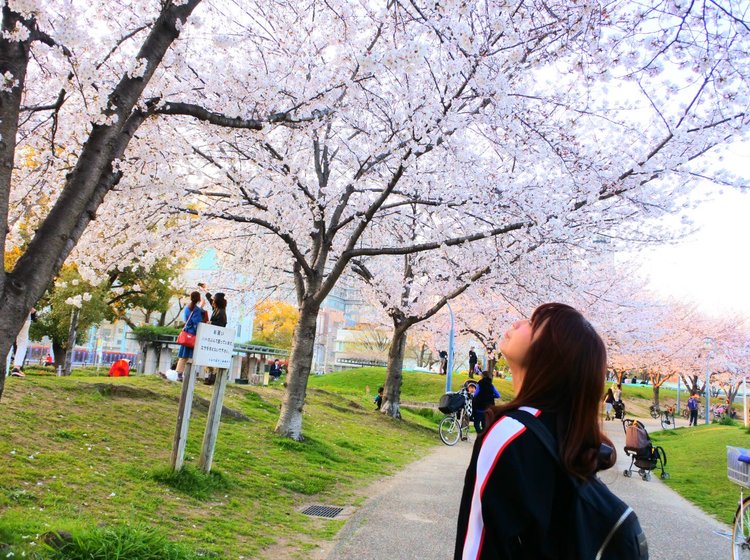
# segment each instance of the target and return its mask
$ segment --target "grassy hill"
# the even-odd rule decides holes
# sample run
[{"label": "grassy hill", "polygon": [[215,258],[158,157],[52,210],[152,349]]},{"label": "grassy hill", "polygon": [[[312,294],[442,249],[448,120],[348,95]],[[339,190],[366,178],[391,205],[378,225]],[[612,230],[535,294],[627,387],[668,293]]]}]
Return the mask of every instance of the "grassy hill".
[{"label": "grassy hill", "polygon": [[[73,543],[65,553],[44,549],[51,532],[69,532],[65,539],[80,542],[78,548],[95,548],[104,541],[124,549],[148,541],[162,547],[153,558],[255,558],[304,557],[322,541],[333,537],[343,522],[324,521],[302,515],[298,510],[305,504],[356,505],[364,499],[360,491],[367,483],[391,473],[423,454],[426,447],[439,444],[434,422],[408,412],[401,423],[372,412],[368,399],[350,399],[317,387],[310,390],[305,411],[304,442],[295,442],[272,434],[284,389],[280,387],[261,388],[230,385],[224,405],[241,414],[245,419],[223,418],[214,460],[214,472],[209,477],[195,469],[206,419],[206,406],[194,406],[187,450],[187,468],[177,476],[168,470],[180,385],[153,376],[124,378],[78,377],[63,378],[29,374],[25,379],[9,378],[0,409],[0,554],[41,558],[115,558],[115,554],[95,556],[73,551]],[[116,557],[150,559],[144,550]],[[209,399],[211,387],[197,386],[198,396]]]},{"label": "grassy hill", "polygon": [[739,488],[727,478],[727,445],[750,449],[750,433],[737,423],[733,425],[724,425],[717,423],[689,428],[685,427],[663,431],[652,435],[653,444],[662,446],[666,451],[668,459],[667,470],[671,476],[665,483],[692,502],[725,523],[732,524],[739,496]]},{"label": "grassy hill", "polygon": [[[308,385],[365,401],[371,402],[377,392],[378,387],[384,384],[386,377],[386,372],[384,368],[369,367],[331,373],[321,376],[312,376]],[[415,403],[436,404],[445,391],[446,376],[420,372],[404,371],[401,392],[401,400],[406,403]],[[512,394],[512,383],[508,380],[494,378],[493,383],[501,394],[504,400],[508,400]],[[454,391],[459,389],[468,378],[464,375],[452,375],[452,386]]]}]

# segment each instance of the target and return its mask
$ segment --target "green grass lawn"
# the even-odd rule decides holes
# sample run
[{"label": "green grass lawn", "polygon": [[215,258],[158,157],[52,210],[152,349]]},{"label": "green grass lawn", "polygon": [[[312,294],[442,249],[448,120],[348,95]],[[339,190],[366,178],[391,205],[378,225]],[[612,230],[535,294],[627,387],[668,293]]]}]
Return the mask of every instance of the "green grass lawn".
[{"label": "green grass lawn", "polygon": [[732,523],[739,496],[739,487],[728,480],[727,476],[726,445],[750,448],[750,436],[744,428],[737,426],[728,426],[716,423],[689,428],[685,427],[651,434],[653,444],[662,446],[665,450],[668,458],[667,470],[671,476],[665,482],[672,488],[686,498],[725,523]]},{"label": "green grass lawn", "polygon": [[[206,415],[205,407],[194,406],[184,471],[176,474],[168,470],[180,385],[153,376],[110,379],[88,375],[93,371],[77,371],[72,377],[58,378],[48,371],[27,369],[26,379],[8,379],[0,410],[0,555],[48,560],[107,559],[116,553],[101,553],[104,545],[132,552],[117,557],[123,560],[154,558],[189,560],[196,558],[302,558],[338,532],[344,522],[305,517],[298,511],[307,504],[360,505],[366,498],[363,491],[367,484],[400,469],[439,442],[434,424],[442,415],[424,405],[434,405],[445,390],[445,376],[404,371],[402,393],[404,421],[394,421],[373,412],[372,398],[385,379],[384,368],[364,368],[312,377],[304,414],[304,442],[296,442],[273,435],[284,387],[228,386],[225,405],[246,416],[246,420],[222,419],[212,474],[206,477],[196,467]],[[750,445],[750,436],[738,428],[715,425],[706,428],[682,429],[654,436],[669,452],[670,485],[724,520],[731,520],[737,490],[725,479],[725,444]],[[71,532],[70,541],[60,550],[44,548],[45,535],[60,531]],[[625,387],[625,397],[633,402],[648,402],[651,387]],[[512,397],[510,380],[493,380],[505,400]],[[211,388],[198,384],[197,395],[209,399]],[[453,386],[457,390],[466,378],[455,375]]]},{"label": "green grass lawn", "polygon": [[[180,385],[154,376],[107,379],[99,377],[59,377],[29,373],[25,379],[9,378],[0,407],[0,550],[3,557],[12,551],[16,558],[107,558],[66,552],[56,556],[40,552],[44,533],[67,531],[89,543],[101,539],[117,540],[120,548],[131,548],[134,542],[159,540],[163,534],[208,558],[303,558],[321,542],[334,536],[344,522],[306,517],[298,511],[305,504],[357,505],[367,497],[361,492],[368,483],[394,472],[423,454],[429,446],[439,444],[433,416],[406,412],[404,421],[396,421],[373,412],[365,396],[355,399],[312,389],[306,401],[302,443],[273,435],[284,388],[229,385],[224,405],[244,414],[248,420],[222,419],[211,477],[195,469],[206,420],[206,408],[194,407],[187,449],[186,470],[176,476],[168,470]],[[211,387],[197,386],[198,395],[209,399]],[[193,558],[170,551],[163,558]],[[134,557],[147,558],[142,550]]]},{"label": "green grass lawn", "polygon": [[[386,378],[386,368],[368,367],[335,372],[310,378],[309,386],[334,392],[354,398],[372,401],[376,394],[378,387],[384,385]],[[404,371],[401,392],[401,400],[410,403],[417,403],[436,404],[445,392],[446,376],[421,372]],[[501,394],[503,400],[509,400],[512,395],[512,384],[510,380],[495,378],[492,382]],[[468,378],[466,375],[454,375],[452,377],[452,386],[454,391],[459,389]]]}]

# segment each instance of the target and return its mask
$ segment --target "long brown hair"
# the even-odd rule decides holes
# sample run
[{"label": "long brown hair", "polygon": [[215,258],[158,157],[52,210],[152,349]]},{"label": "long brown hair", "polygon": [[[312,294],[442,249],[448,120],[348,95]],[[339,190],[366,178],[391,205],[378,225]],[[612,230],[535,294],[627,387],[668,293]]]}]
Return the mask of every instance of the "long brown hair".
[{"label": "long brown hair", "polygon": [[201,301],[201,296],[199,292],[197,291],[193,291],[190,295],[190,302],[187,307],[191,310],[195,308],[197,304]]},{"label": "long brown hair", "polygon": [[607,359],[605,345],[591,324],[575,308],[559,303],[548,303],[540,306],[534,311],[530,320],[532,331],[532,341],[526,355],[525,372],[520,391],[510,403],[489,409],[487,426],[499,420],[505,412],[523,406],[530,406],[556,415],[559,454],[564,467],[572,476],[585,477],[592,474],[599,468],[610,468],[615,462],[615,453],[607,465],[598,464],[600,444],[604,442],[614,448],[610,440],[601,432],[599,406],[604,389]]}]

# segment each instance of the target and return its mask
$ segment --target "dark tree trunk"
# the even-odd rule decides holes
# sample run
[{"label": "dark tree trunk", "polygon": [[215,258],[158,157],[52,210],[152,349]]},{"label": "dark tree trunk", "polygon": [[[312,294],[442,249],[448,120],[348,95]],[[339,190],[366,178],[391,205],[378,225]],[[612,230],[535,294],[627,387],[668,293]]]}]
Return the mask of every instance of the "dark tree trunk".
[{"label": "dark tree trunk", "polygon": [[383,402],[381,408],[382,413],[395,418],[401,418],[400,409],[400,394],[403,377],[403,363],[406,344],[406,329],[402,326],[397,326],[394,331],[388,353],[387,376],[384,388]]},{"label": "dark tree trunk", "polygon": [[659,386],[655,384],[652,386],[653,398],[653,403],[657,406],[659,406],[659,400],[660,386]]},{"label": "dark tree trunk", "polygon": [[689,394],[698,393],[702,392],[699,383],[697,375],[685,376],[687,375],[681,375],[682,380],[684,383]]},{"label": "dark tree trunk", "polygon": [[487,368],[488,373],[489,372],[490,376],[494,376],[496,367],[497,359],[495,355],[488,355]]},{"label": "dark tree trunk", "polygon": [[52,348],[54,356],[54,362],[56,371],[58,367],[62,368],[65,363],[66,348],[61,341],[53,340],[52,343]]},{"label": "dark tree trunk", "polygon": [[158,343],[154,345],[155,355],[155,363],[156,371],[157,373],[161,370],[159,369],[160,363],[160,358],[162,350],[162,343]]},{"label": "dark tree trunk", "polygon": [[[76,165],[68,174],[60,195],[45,218],[38,226],[32,239],[11,273],[0,273],[0,355],[6,355],[33,306],[59,271],[62,265],[95,215],[105,196],[120,180],[121,174],[112,167],[113,160],[123,157],[130,140],[148,115],[136,105],[165,54],[179,34],[179,29],[201,0],[189,0],[179,5],[171,2],[163,4],[163,9],[135,57],[146,61],[146,69],[141,77],[125,74],[111,92],[100,92],[109,97],[105,114],[113,119],[113,124],[93,126],[81,149]],[[8,92],[0,92],[0,140],[6,143],[0,145],[0,243],[5,247],[9,195],[20,104],[30,45],[29,41],[17,42],[5,39],[0,34],[0,73],[10,72],[19,83]],[[3,6],[3,31],[12,29],[23,18]],[[5,373],[0,367],[0,397],[4,386]]]},{"label": "dark tree trunk", "polygon": [[280,416],[275,429],[276,433],[299,441],[302,440],[302,414],[308,380],[312,364],[319,306],[318,304],[305,303],[301,306],[298,322],[294,330],[287,377],[286,378],[287,388],[282,404]]},{"label": "dark tree trunk", "polygon": [[[19,14],[12,11],[5,2],[2,8],[2,27],[0,35],[0,76],[10,76],[13,80],[0,90],[0,247],[5,255],[8,224],[9,202],[14,165],[20,106],[23,95],[31,45],[31,37],[21,41],[5,39],[5,33],[10,34],[18,27],[33,28],[34,20],[26,20]],[[7,272],[3,266],[0,270],[0,311],[0,356],[7,356],[32,306],[32,302],[18,301],[13,294],[7,294],[8,280]],[[0,370],[0,396],[2,396],[7,372],[3,366]],[[16,304],[14,309],[5,310],[12,303]]]},{"label": "dark tree trunk", "polygon": [[80,311],[76,306],[72,312],[68,336],[66,353],[65,354],[65,359],[63,371],[63,375],[67,376],[71,375],[73,354],[76,343],[78,320]]}]

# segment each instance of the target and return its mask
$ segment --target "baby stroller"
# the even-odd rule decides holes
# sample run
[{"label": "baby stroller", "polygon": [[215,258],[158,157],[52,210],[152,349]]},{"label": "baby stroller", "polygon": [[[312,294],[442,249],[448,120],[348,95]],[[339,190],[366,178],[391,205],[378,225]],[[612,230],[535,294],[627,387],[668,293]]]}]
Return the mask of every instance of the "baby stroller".
[{"label": "baby stroller", "polygon": [[613,407],[615,419],[619,419],[623,420],[625,413],[625,406],[622,400],[613,402]]},{"label": "baby stroller", "polygon": [[667,463],[667,455],[661,446],[654,447],[643,424],[639,420],[623,419],[623,426],[625,433],[625,445],[624,449],[627,455],[631,457],[631,463],[629,468],[624,470],[623,475],[631,478],[634,465],[638,469],[638,473],[645,482],[651,479],[651,471],[657,468],[661,470],[661,479],[669,479],[669,475],[664,469]]}]

